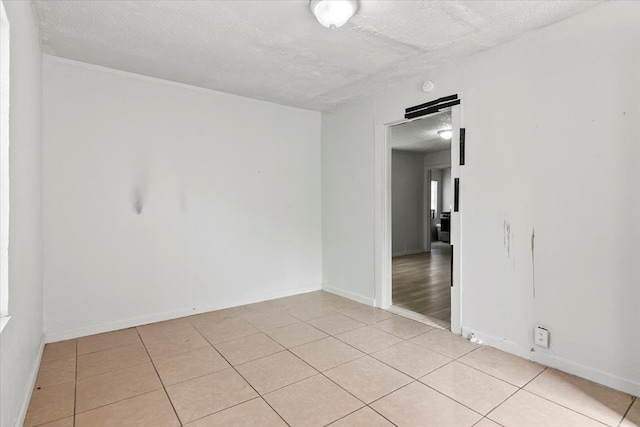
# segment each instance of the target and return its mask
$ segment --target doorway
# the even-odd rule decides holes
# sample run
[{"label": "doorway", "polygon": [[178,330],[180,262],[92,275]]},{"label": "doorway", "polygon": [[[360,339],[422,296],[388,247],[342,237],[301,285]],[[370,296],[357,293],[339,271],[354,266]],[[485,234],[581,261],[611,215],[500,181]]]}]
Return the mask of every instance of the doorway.
[{"label": "doorway", "polygon": [[451,274],[450,217],[453,198],[451,172],[451,142],[452,116],[450,110],[429,115],[423,118],[390,127],[391,168],[392,268],[392,306],[397,309],[408,310],[450,329],[451,315]]},{"label": "doorway", "polygon": [[[377,119],[375,125],[375,166],[374,257],[375,261],[374,278],[374,304],[378,307],[397,312],[408,317],[413,317],[422,321],[427,318],[407,310],[396,310],[392,305],[392,202],[391,198],[392,188],[391,176],[392,165],[391,131],[393,126],[414,121],[419,117],[425,117],[430,114],[446,111],[451,111],[452,142],[451,147],[451,174],[456,195],[450,218],[450,241],[452,253],[451,282],[451,316],[450,331],[456,334],[461,334],[461,279],[460,268],[463,251],[461,249],[462,231],[459,208],[464,199],[463,186],[459,184],[463,170],[461,166],[463,157],[460,148],[463,144],[462,140],[463,98],[461,93],[437,99],[415,107],[406,108],[404,115],[391,111]],[[425,322],[445,327],[436,322]]]}]

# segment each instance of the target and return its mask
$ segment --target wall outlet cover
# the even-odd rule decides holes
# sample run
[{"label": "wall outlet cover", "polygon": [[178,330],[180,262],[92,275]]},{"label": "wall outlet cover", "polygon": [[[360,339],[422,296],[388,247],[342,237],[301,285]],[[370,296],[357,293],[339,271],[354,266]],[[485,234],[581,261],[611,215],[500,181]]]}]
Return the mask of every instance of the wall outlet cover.
[{"label": "wall outlet cover", "polygon": [[549,347],[549,333],[548,329],[545,328],[540,326],[536,326],[534,334],[535,334],[534,338],[535,344],[542,347],[547,348]]}]

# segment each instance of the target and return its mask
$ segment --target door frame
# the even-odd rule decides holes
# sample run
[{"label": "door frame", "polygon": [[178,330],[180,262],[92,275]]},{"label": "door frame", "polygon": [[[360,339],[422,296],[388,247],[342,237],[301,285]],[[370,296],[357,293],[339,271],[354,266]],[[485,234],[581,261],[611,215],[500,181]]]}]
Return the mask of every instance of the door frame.
[{"label": "door frame", "polygon": [[[391,200],[391,126],[407,123],[421,118],[407,119],[401,116],[394,120],[376,121],[375,126],[375,173],[374,248],[375,269],[374,276],[374,301],[376,306],[385,309],[391,307],[392,303],[392,223]],[[451,331],[456,334],[461,334],[461,271],[460,267],[462,234],[460,216],[460,212],[451,212],[450,235],[450,244],[454,245],[453,256],[451,299]],[[460,104],[451,107],[452,122],[451,167],[451,179],[461,178],[459,137],[462,124],[462,97],[459,92]],[[458,196],[461,202],[463,194],[461,190]]]}]

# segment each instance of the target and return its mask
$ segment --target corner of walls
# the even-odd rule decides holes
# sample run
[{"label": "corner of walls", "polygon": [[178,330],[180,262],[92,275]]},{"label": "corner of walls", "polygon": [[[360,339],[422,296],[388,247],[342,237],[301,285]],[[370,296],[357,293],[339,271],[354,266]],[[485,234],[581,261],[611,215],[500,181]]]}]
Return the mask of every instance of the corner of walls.
[{"label": "corner of walls", "polygon": [[323,286],[322,290],[342,297],[350,299],[357,302],[371,306],[375,306],[375,299],[357,294],[358,293],[351,292],[347,290],[332,287],[328,286]]},{"label": "corner of walls", "polygon": [[26,382],[26,386],[29,393],[25,397],[19,412],[16,419],[16,426],[21,426],[24,424],[25,420],[28,410],[30,402],[31,392],[34,389],[40,365],[44,351],[45,344],[46,342],[45,335],[43,332],[40,342],[38,351],[36,357],[33,361],[29,376]]}]

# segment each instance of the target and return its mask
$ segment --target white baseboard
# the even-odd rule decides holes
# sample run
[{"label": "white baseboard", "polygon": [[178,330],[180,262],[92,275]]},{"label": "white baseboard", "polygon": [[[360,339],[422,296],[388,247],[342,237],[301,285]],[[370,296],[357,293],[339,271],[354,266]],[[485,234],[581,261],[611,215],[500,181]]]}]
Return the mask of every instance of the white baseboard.
[{"label": "white baseboard", "polygon": [[539,351],[532,351],[530,347],[522,346],[510,341],[498,338],[470,328],[462,327],[462,335],[467,338],[472,333],[486,345],[555,369],[595,382],[620,391],[636,396],[640,396],[640,383],[629,379],[622,378],[618,376],[550,353]]},{"label": "white baseboard", "polygon": [[26,393],[23,399],[23,403],[17,418],[16,421],[15,427],[23,426],[26,417],[30,402],[31,395],[35,385],[37,377],[43,354],[45,343],[45,335],[43,334],[41,338],[39,349],[36,359],[34,361],[31,372],[27,382],[27,386]]},{"label": "white baseboard", "polygon": [[353,300],[357,302],[371,306],[375,306],[375,300],[372,298],[366,297],[347,291],[341,289],[335,288],[329,286],[323,285],[322,290],[339,296]]},{"label": "white baseboard", "polygon": [[193,315],[222,309],[290,296],[321,290],[321,284],[308,286],[299,287],[273,292],[263,295],[257,296],[231,301],[183,308],[161,313],[148,315],[95,325],[70,330],[58,331],[52,331],[46,332],[45,341],[48,343],[77,338],[134,327],[157,322],[175,319]]},{"label": "white baseboard", "polygon": [[401,252],[392,253],[392,257],[405,256],[409,255],[413,255],[422,253],[426,252],[422,249],[415,249],[417,250],[413,250]]}]

